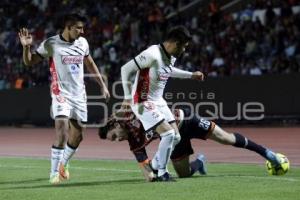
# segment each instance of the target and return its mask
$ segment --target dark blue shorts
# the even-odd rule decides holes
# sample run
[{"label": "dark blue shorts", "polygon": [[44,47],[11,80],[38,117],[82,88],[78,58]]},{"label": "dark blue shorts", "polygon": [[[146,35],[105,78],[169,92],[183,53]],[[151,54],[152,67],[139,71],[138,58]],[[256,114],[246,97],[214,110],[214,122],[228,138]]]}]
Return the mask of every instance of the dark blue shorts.
[{"label": "dark blue shorts", "polygon": [[179,130],[181,136],[181,140],[175,147],[174,151],[172,152],[171,159],[174,160],[179,160],[194,153],[191,143],[191,139],[200,139],[205,140],[208,138],[215,126],[215,123],[211,121],[206,120],[203,118],[196,116],[195,115],[192,119],[183,121],[183,123]]}]

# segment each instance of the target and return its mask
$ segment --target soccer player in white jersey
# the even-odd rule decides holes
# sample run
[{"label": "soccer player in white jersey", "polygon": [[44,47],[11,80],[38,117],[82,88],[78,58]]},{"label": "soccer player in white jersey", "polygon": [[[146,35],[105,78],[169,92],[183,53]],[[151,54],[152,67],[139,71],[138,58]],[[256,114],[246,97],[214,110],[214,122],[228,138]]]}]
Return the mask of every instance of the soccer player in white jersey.
[{"label": "soccer player in white jersey", "polygon": [[[177,57],[179,57],[185,50],[191,37],[189,32],[184,26],[176,26],[169,31],[163,43],[157,45],[153,45],[122,66],[121,70],[122,82],[124,93],[124,100],[122,104],[122,109],[128,109],[129,104],[134,113],[141,122],[147,134],[151,134],[153,130],[160,134],[161,140],[158,147],[158,150],[153,160],[158,167],[158,176],[160,181],[172,181],[173,179],[170,175],[167,169],[167,165],[170,159],[171,152],[174,147],[180,140],[180,135],[173,116],[166,102],[163,98],[163,92],[166,84],[169,77],[182,78],[189,78],[199,80],[203,80],[203,73],[198,71],[193,73],[175,68],[174,65]],[[135,73],[136,75],[133,85],[131,89],[131,75]]]},{"label": "soccer player in white jersey", "polygon": [[108,101],[110,95],[107,88],[95,63],[89,53],[89,45],[86,39],[82,35],[84,32],[84,24],[86,20],[84,17],[77,14],[67,14],[64,19],[64,28],[62,33],[49,38],[42,42],[36,50],[35,53],[31,53],[31,47],[33,43],[33,38],[26,28],[22,28],[19,32],[20,41],[23,47],[23,60],[26,66],[30,66],[39,63],[44,59],[48,59],[52,81],[51,86],[51,94],[52,100],[51,111],[51,115],[55,122],[56,136],[51,151],[51,169],[49,182],[53,184],[57,184],[64,179],[69,179],[69,161],[76,151],[83,137],[84,126],[80,125],[87,121],[87,101],[84,80],[84,64],[90,73],[94,75],[96,80],[101,87],[101,91]]}]

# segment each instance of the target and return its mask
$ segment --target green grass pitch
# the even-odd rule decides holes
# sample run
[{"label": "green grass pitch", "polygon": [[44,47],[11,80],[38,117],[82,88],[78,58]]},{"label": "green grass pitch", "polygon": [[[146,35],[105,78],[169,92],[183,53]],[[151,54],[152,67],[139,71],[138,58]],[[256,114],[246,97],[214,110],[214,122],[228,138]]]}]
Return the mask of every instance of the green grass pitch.
[{"label": "green grass pitch", "polygon": [[48,184],[49,163],[48,159],[17,158],[0,158],[0,200],[35,200],[39,199],[44,200],[50,199],[59,200],[89,200],[93,199],[108,200],[162,200],[194,200],[282,200],[295,200],[300,199],[300,168],[291,166],[290,171],[284,176],[271,176],[267,174],[265,166],[261,165],[239,164],[221,164],[208,163],[208,176],[195,175],[191,178],[181,179],[177,179],[177,182],[163,183],[149,183],[145,182],[139,169],[137,164],[133,161],[103,160],[72,160],[70,169],[71,179],[57,186]]}]

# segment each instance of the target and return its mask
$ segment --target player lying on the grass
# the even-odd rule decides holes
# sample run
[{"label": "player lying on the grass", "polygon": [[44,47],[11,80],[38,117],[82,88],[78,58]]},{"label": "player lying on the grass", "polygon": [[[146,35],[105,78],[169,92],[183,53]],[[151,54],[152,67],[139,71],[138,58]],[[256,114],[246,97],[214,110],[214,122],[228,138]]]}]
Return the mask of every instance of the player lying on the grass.
[{"label": "player lying on the grass", "polygon": [[[244,148],[255,152],[271,162],[275,166],[279,166],[280,163],[274,152],[250,140],[239,133],[228,133],[213,122],[212,121],[208,121],[191,113],[189,109],[176,109],[173,111],[181,136],[181,140],[175,147],[172,153],[171,158],[173,166],[179,178],[182,178],[192,176],[197,170],[202,174],[206,174],[205,162],[205,158],[203,155],[199,155],[196,160],[189,162],[189,157],[194,153],[191,145],[191,138],[200,139],[204,140],[209,139],[216,141],[222,144],[231,145],[235,147]],[[99,136],[103,139],[108,139],[112,141],[119,141],[128,140],[130,148],[139,163],[145,177],[149,181],[155,181],[155,171],[156,173],[158,163],[156,159],[150,160],[148,158],[145,147],[153,140],[159,138],[159,134],[152,132],[145,132],[142,125],[133,113],[126,113],[125,116],[117,117],[123,114],[112,115],[105,126],[99,129]]]}]

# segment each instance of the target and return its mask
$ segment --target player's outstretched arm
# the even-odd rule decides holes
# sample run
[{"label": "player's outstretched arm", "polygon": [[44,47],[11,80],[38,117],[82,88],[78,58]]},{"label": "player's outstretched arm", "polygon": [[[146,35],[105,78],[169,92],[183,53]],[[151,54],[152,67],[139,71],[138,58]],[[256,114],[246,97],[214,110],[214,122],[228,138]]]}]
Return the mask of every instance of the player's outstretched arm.
[{"label": "player's outstretched arm", "polygon": [[203,73],[199,71],[193,72],[191,72],[179,69],[175,67],[174,68],[173,66],[172,71],[171,77],[176,78],[188,79],[203,80],[204,78],[204,77]]},{"label": "player's outstretched arm", "polygon": [[23,48],[23,61],[26,66],[31,66],[35,64],[36,64],[42,60],[42,59],[39,55],[31,53],[31,46],[33,42],[33,39],[31,34],[29,33],[27,28],[23,28],[21,29],[20,29],[18,34],[19,36],[20,42]]},{"label": "player's outstretched arm", "polygon": [[153,170],[151,166],[150,161],[148,158],[147,153],[145,148],[143,148],[137,151],[133,151],[133,155],[134,154],[136,159],[139,164],[141,170],[146,180],[147,181],[152,182],[156,180],[156,176],[153,172]]},{"label": "player's outstretched arm", "polygon": [[146,159],[148,160],[146,160],[143,162],[139,162],[139,165],[142,172],[144,176],[146,181],[150,182],[154,182],[156,179],[156,175],[154,174],[152,169],[150,165],[150,160]]},{"label": "player's outstretched arm", "polygon": [[97,66],[94,61],[90,55],[89,55],[84,59],[84,63],[86,66],[88,71],[92,74],[93,74],[95,79],[101,88],[102,91],[101,91],[104,96],[106,99],[108,101],[110,97],[110,94],[106,86],[98,69]]}]

